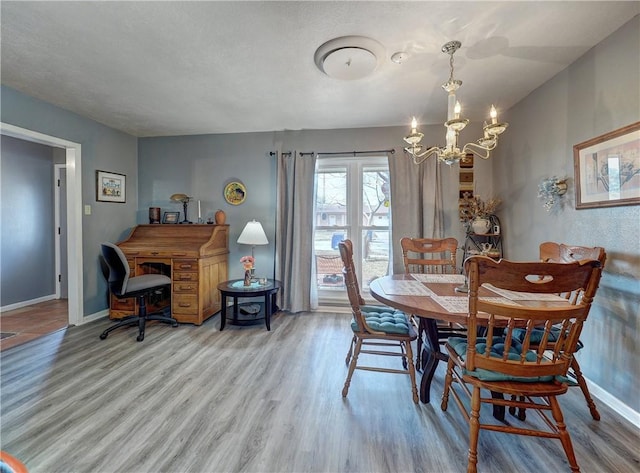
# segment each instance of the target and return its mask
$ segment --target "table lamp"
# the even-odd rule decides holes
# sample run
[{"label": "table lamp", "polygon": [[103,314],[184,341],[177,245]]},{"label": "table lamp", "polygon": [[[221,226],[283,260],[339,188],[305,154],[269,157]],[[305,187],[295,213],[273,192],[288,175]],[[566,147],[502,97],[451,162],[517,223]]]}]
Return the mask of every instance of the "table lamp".
[{"label": "table lamp", "polygon": [[184,220],[179,223],[184,224],[189,224],[193,222],[188,221],[187,214],[187,209],[188,203],[193,199],[185,194],[174,194],[170,196],[170,200],[177,202],[181,202],[183,204],[184,214]]},{"label": "table lamp", "polygon": [[261,224],[254,219],[246,224],[237,241],[238,244],[251,245],[251,256],[255,265],[254,248],[257,245],[264,245],[268,244],[268,240]]}]

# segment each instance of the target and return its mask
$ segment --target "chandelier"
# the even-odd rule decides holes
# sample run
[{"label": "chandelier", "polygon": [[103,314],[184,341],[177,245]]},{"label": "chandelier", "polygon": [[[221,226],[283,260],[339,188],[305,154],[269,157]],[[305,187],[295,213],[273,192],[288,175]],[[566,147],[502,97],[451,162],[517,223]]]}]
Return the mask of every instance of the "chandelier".
[{"label": "chandelier", "polygon": [[446,147],[433,146],[425,150],[420,143],[424,135],[417,130],[417,122],[414,116],[411,125],[411,133],[403,138],[410,146],[404,148],[405,152],[410,154],[414,164],[420,164],[430,157],[435,155],[437,159],[451,165],[465,159],[467,154],[472,153],[484,159],[488,159],[491,151],[497,146],[498,136],[506,130],[508,123],[499,123],[497,119],[497,111],[492,104],[490,111],[490,123],[484,122],[484,136],[475,143],[467,143],[461,149],[458,144],[459,133],[465,128],[470,120],[461,117],[461,105],[456,99],[455,92],[461,87],[462,81],[453,78],[454,68],[454,53],[462,46],[460,41],[450,41],[443,45],[442,52],[449,54],[450,70],[449,80],[441,86],[448,94],[448,112],[447,121],[443,124],[446,128]]}]

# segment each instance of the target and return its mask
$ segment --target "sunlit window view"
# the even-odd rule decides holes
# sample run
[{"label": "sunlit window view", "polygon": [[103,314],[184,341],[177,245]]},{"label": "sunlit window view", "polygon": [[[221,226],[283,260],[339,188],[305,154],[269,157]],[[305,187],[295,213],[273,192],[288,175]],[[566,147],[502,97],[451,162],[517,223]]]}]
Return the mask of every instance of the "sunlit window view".
[{"label": "sunlit window view", "polygon": [[390,206],[389,171],[386,157],[380,158],[345,158],[319,159],[317,163],[316,182],[314,248],[319,303],[328,303],[348,300],[342,274],[342,264],[337,243],[344,239],[351,239],[354,245],[354,259],[363,297],[368,298],[368,285],[370,281],[388,273],[390,248],[389,244],[390,224]]}]

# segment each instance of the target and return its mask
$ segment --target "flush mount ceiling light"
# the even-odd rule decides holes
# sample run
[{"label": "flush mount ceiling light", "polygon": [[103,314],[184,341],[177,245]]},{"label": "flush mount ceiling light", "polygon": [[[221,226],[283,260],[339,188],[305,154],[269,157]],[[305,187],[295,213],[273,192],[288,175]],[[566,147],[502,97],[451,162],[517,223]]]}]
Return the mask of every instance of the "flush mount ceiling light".
[{"label": "flush mount ceiling light", "polygon": [[345,36],[328,41],[319,47],[314,54],[314,62],[321,71],[330,77],[342,80],[356,80],[370,75],[378,66],[384,55],[384,49],[382,45],[371,38],[360,36]]}]

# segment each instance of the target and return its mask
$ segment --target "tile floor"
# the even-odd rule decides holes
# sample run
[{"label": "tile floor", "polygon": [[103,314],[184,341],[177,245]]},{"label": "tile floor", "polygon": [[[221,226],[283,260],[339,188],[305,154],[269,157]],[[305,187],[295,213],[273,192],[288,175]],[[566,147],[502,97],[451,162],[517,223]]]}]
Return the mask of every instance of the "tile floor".
[{"label": "tile floor", "polygon": [[0,315],[0,330],[3,338],[0,339],[0,351],[8,349],[52,332],[66,328],[68,325],[68,301],[65,299],[59,299],[40,303],[17,309],[5,312]]}]

